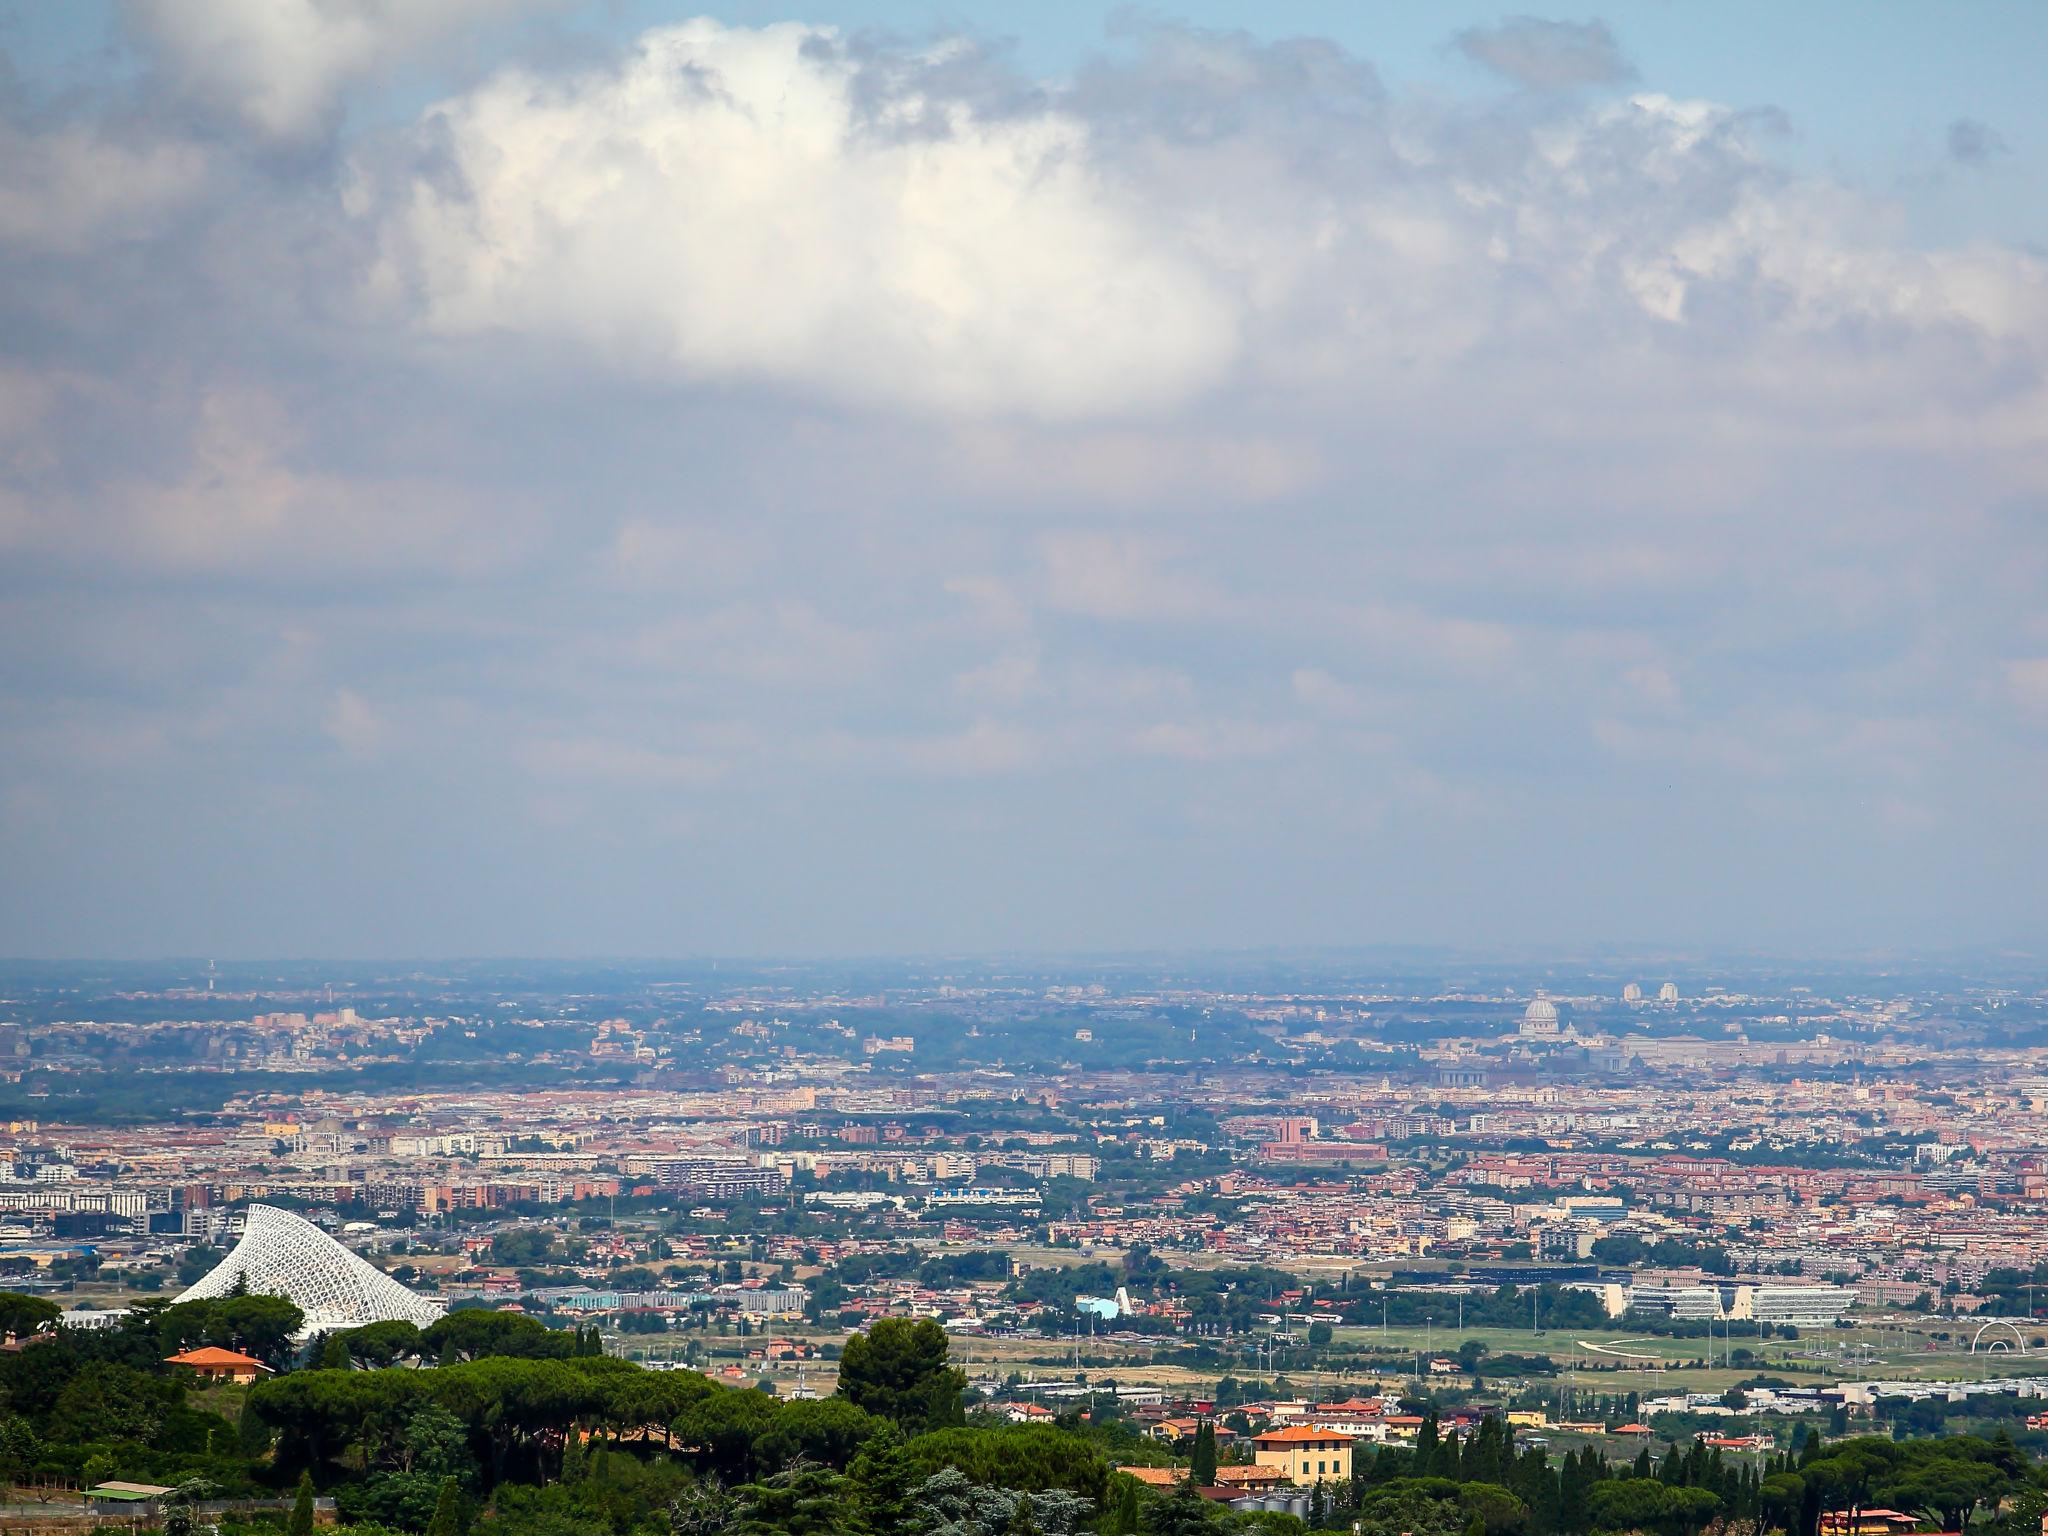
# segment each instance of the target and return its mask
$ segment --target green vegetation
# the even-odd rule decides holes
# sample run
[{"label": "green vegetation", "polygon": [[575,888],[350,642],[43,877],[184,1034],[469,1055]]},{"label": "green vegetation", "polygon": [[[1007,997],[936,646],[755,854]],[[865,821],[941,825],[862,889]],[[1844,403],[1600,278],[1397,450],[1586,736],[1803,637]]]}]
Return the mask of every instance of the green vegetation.
[{"label": "green vegetation", "polygon": [[[657,1372],[594,1352],[595,1336],[508,1314],[464,1310],[423,1329],[382,1323],[293,1347],[297,1311],[275,1297],[237,1296],[210,1303],[146,1304],[108,1330],[64,1329],[28,1298],[0,1298],[0,1312],[46,1337],[0,1359],[0,1473],[14,1483],[150,1480],[180,1488],[165,1515],[166,1536],[200,1529],[199,1499],[213,1493],[272,1500],[271,1536],[311,1536],[317,1492],[333,1497],[345,1528],[361,1536],[1082,1536],[1223,1536],[1240,1531],[1356,1530],[1363,1536],[1698,1536],[1706,1530],[1815,1536],[1823,1512],[1882,1504],[1910,1511],[1932,1527],[1997,1536],[2036,1536],[2048,1495],[2038,1472],[2006,1434],[1918,1440],[1803,1438],[1792,1451],[1760,1459],[1728,1457],[1699,1441],[1613,1465],[1592,1445],[1558,1457],[1540,1443],[1520,1446],[1497,1414],[1459,1438],[1426,1413],[1414,1446],[1360,1451],[1352,1478],[1310,1491],[1305,1520],[1268,1511],[1233,1512],[1198,1494],[1233,1452],[1210,1421],[1195,1430],[1177,1486],[1156,1490],[1114,1469],[1168,1454],[1110,1415],[1023,1426],[968,1412],[944,1331],[928,1320],[886,1319],[846,1341],[835,1395],[790,1401],[686,1372]],[[198,1385],[164,1358],[195,1342],[220,1342],[276,1360],[277,1372],[248,1389]]]}]

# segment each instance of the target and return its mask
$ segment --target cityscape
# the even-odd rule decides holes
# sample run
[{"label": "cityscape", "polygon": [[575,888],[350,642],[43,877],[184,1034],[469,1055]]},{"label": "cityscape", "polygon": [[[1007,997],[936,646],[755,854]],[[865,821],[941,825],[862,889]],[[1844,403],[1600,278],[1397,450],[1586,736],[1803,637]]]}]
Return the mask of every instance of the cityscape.
[{"label": "cityscape", "polygon": [[[1366,1456],[1417,1456],[1497,1433],[1509,1458],[1716,1456],[1716,1512],[1759,1500],[1770,1458],[1860,1435],[1994,1440],[2017,1465],[2048,1440],[2048,978],[2025,967],[1602,960],[1529,969],[1442,954],[686,966],[13,966],[7,975],[0,1263],[25,1318],[94,1338],[255,1296],[288,1298],[296,1320],[263,1351],[203,1327],[165,1358],[264,1414],[293,1350],[321,1369],[460,1361],[476,1344],[453,1324],[514,1323],[667,1383],[684,1376],[789,1406],[840,1401],[853,1339],[923,1328],[952,1383],[952,1422],[1086,1436],[1090,1498],[1171,1499],[1198,1451],[1218,1510],[1348,1519]],[[382,1509],[378,1476],[339,1491],[342,1512]]]},{"label": "cityscape", "polygon": [[1581,12],[1445,0],[1067,0],[1030,6],[859,0],[0,0],[0,1536],[2048,1536],[2048,7],[2036,0],[1602,0]]}]

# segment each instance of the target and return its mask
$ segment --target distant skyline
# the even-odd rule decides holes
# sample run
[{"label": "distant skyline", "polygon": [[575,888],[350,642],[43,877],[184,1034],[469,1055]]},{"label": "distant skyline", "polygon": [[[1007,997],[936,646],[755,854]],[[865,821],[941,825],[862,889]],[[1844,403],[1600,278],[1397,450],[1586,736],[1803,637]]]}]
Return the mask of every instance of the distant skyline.
[{"label": "distant skyline", "polygon": [[1006,14],[869,0],[806,9],[524,0],[132,0],[0,11],[0,956],[827,955],[1432,946],[1481,951],[2042,952],[2048,912],[2048,29],[2022,5],[1605,6],[1590,14],[1311,3],[1134,11],[1059,1]]}]

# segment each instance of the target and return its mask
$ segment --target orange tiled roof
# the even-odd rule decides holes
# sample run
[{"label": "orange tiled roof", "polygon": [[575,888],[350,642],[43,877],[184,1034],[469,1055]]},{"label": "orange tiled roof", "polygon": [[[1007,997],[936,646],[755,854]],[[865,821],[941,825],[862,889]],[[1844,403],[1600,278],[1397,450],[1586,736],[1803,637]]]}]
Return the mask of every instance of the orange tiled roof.
[{"label": "orange tiled roof", "polygon": [[207,1346],[167,1357],[167,1362],[195,1366],[238,1367],[261,1367],[262,1362],[250,1356],[222,1348]]},{"label": "orange tiled roof", "polygon": [[1179,1478],[1172,1468],[1146,1466],[1120,1466],[1116,1470],[1148,1486],[1171,1488]]},{"label": "orange tiled roof", "polygon": [[1353,1437],[1330,1429],[1305,1425],[1295,1425],[1284,1429],[1268,1432],[1254,1437],[1254,1443],[1264,1445],[1349,1443]]},{"label": "orange tiled roof", "polygon": [[1283,1475],[1275,1469],[1261,1465],[1220,1465],[1216,1470],[1216,1482],[1220,1485],[1278,1482]]}]

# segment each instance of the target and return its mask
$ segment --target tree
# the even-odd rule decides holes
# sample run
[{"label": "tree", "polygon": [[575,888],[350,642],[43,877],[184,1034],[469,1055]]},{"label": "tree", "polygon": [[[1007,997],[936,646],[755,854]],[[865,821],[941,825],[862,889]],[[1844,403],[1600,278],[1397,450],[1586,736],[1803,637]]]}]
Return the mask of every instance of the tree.
[{"label": "tree", "polygon": [[762,1469],[756,1457],[756,1446],[774,1427],[780,1412],[776,1400],[758,1392],[727,1389],[715,1392],[688,1407],[676,1420],[675,1431],[680,1443],[696,1448],[699,1465],[732,1485],[749,1481]]},{"label": "tree", "polygon": [[1995,1466],[1984,1462],[1946,1457],[1927,1460],[1898,1480],[1884,1485],[1878,1492],[1882,1501],[1896,1508],[1932,1513],[1945,1531],[1966,1529],[1970,1513],[1979,1503],[1995,1503],[2009,1485],[2009,1478]]},{"label": "tree", "polygon": [[12,1292],[0,1292],[0,1333],[17,1338],[25,1337],[54,1327],[62,1315],[62,1308],[47,1298]]},{"label": "tree", "polygon": [[385,1366],[422,1355],[426,1348],[420,1329],[411,1322],[400,1319],[367,1324],[335,1335],[343,1342],[350,1358],[375,1366]]},{"label": "tree", "polygon": [[17,1414],[0,1421],[0,1484],[11,1485],[21,1480],[34,1468],[41,1457],[43,1449],[41,1440],[29,1420]]},{"label": "tree", "polygon": [[736,1502],[716,1476],[708,1476],[697,1480],[670,1502],[667,1513],[671,1536],[723,1536],[733,1526]]},{"label": "tree", "polygon": [[1480,1536],[1504,1536],[1521,1531],[1528,1522],[1530,1511],[1526,1503],[1504,1486],[1481,1481],[1470,1481],[1459,1485],[1456,1496],[1459,1506],[1481,1525]]},{"label": "tree", "polygon": [[1140,1507],[1140,1486],[1136,1478],[1119,1473],[1115,1479],[1114,1501],[1108,1529],[1111,1536],[1138,1536],[1141,1522]]},{"label": "tree", "polygon": [[905,1449],[913,1465],[932,1476],[947,1468],[957,1469],[975,1483],[1032,1492],[1065,1488],[1095,1503],[1102,1499],[1111,1467],[1089,1440],[1048,1425],[1005,1425],[991,1428],[952,1428],[912,1438]]},{"label": "tree", "polygon": [[853,1334],[845,1343],[840,1363],[838,1390],[853,1406],[894,1421],[910,1433],[962,1423],[965,1376],[948,1365],[948,1339],[942,1327],[931,1319],[886,1318],[877,1322],[865,1333]]},{"label": "tree", "polygon": [[1397,1536],[1406,1532],[1416,1536],[1458,1536],[1470,1518],[1457,1505],[1458,1484],[1444,1478],[1402,1478],[1368,1490],[1359,1498],[1356,1519],[1357,1528],[1369,1536]]},{"label": "tree", "polygon": [[849,1469],[854,1508],[866,1530],[874,1536],[909,1536],[918,1526],[913,1495],[918,1479],[899,1432],[888,1421],[872,1421],[880,1426],[854,1458]]},{"label": "tree", "polygon": [[797,1400],[779,1405],[772,1426],[758,1440],[754,1449],[757,1462],[763,1467],[777,1469],[793,1461],[803,1460],[845,1468],[861,1450],[889,1421],[878,1419],[839,1396],[812,1401]]},{"label": "tree", "polygon": [[462,1497],[455,1476],[443,1477],[433,1513],[426,1528],[426,1536],[463,1536]]},{"label": "tree", "polygon": [[564,1330],[552,1330],[534,1318],[513,1313],[471,1308],[448,1313],[424,1330],[420,1337],[421,1353],[430,1353],[445,1363],[495,1356],[522,1358],[563,1358],[574,1354],[579,1336]]},{"label": "tree", "polygon": [[314,1526],[314,1490],[310,1472],[301,1472],[287,1528],[287,1536],[313,1536]]},{"label": "tree", "polygon": [[167,1412],[166,1389],[174,1385],[149,1376],[129,1366],[96,1361],[79,1370],[58,1395],[50,1426],[55,1437],[70,1443],[113,1442],[146,1442],[154,1438]]},{"label": "tree", "polygon": [[1189,1480],[1198,1487],[1209,1487],[1215,1484],[1218,1464],[1218,1452],[1214,1426],[1211,1421],[1203,1420],[1196,1431],[1191,1458]]},{"label": "tree", "polygon": [[1145,1536],[1205,1536],[1211,1524],[1210,1505],[1196,1490],[1191,1479],[1183,1479],[1176,1484],[1168,1497],[1154,1501],[1145,1509],[1141,1518],[1141,1529]]},{"label": "tree", "polygon": [[742,1536],[837,1536],[842,1529],[838,1514],[844,1501],[843,1476],[816,1465],[797,1465],[737,1492],[743,1513],[736,1528]]},{"label": "tree", "polygon": [[1806,1492],[1804,1480],[1796,1473],[1782,1470],[1765,1477],[1758,1489],[1758,1536],[1762,1535],[1768,1521],[1788,1531],[1794,1531],[1798,1523]]},{"label": "tree", "polygon": [[361,1480],[338,1485],[335,1494],[337,1509],[346,1525],[380,1527],[393,1531],[424,1531],[437,1506],[441,1480],[418,1473],[399,1471],[376,1471]]},{"label": "tree", "polygon": [[202,1478],[188,1478],[173,1486],[164,1497],[164,1515],[161,1530],[163,1536],[193,1536],[199,1528],[196,1510],[198,1503],[214,1491],[213,1484]]},{"label": "tree", "polygon": [[468,1434],[461,1420],[437,1404],[427,1403],[416,1408],[408,1419],[401,1439],[399,1452],[403,1469],[417,1474],[444,1478],[452,1476],[466,1486],[473,1482],[476,1471],[475,1460],[469,1449]]}]

